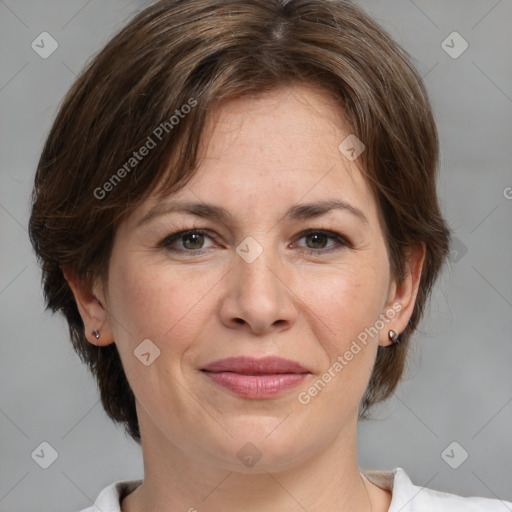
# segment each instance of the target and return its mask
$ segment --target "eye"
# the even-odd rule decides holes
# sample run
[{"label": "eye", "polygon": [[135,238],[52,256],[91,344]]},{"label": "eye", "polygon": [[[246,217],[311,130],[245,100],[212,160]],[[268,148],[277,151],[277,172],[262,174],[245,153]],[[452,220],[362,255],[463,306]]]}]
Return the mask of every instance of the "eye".
[{"label": "eye", "polygon": [[200,252],[201,250],[209,248],[204,246],[205,240],[208,239],[212,240],[207,231],[199,229],[189,229],[187,230],[179,231],[172,234],[165,238],[159,245],[170,251],[177,252]]},{"label": "eye", "polygon": [[[349,242],[344,237],[338,233],[321,229],[314,230],[310,230],[300,233],[299,239],[306,239],[306,247],[303,249],[311,249],[309,252],[310,254],[330,252],[331,251],[350,246]],[[326,245],[329,241],[333,242],[330,246]]]},{"label": "eye", "polygon": [[[193,253],[200,254],[207,249],[216,247],[211,236],[208,231],[203,229],[192,228],[190,229],[182,229],[167,236],[158,246],[175,253]],[[310,254],[321,254],[352,246],[341,234],[332,231],[321,229],[312,229],[302,232],[295,238],[298,240],[306,239],[306,246],[298,245],[299,249],[307,251]],[[213,243],[209,245],[204,245],[209,239]]]}]

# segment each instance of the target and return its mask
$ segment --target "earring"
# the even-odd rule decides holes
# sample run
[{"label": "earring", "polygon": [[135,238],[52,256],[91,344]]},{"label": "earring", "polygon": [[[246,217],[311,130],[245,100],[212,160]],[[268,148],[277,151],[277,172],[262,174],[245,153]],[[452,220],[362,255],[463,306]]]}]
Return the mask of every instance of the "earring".
[{"label": "earring", "polygon": [[95,338],[97,341],[100,337],[100,332],[98,330],[94,330],[93,329],[92,334]]},{"label": "earring", "polygon": [[392,330],[389,330],[388,334],[388,338],[394,343],[392,344],[398,344],[399,342],[399,334]]}]

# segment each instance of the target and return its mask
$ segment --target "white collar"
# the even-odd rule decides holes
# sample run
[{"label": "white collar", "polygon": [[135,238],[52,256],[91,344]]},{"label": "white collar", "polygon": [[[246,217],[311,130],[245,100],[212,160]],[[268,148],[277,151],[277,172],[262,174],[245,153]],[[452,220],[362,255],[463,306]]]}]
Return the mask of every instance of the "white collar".
[{"label": "white collar", "polygon": [[[399,466],[390,471],[376,470],[359,470],[367,479],[376,485],[392,493],[392,499],[388,512],[512,512],[512,502],[478,497],[464,497],[453,494],[437,491],[413,484],[406,472]],[[142,479],[137,480],[119,481],[113,483],[101,491],[96,500],[94,505],[79,512],[121,512],[120,501],[142,483]]]}]

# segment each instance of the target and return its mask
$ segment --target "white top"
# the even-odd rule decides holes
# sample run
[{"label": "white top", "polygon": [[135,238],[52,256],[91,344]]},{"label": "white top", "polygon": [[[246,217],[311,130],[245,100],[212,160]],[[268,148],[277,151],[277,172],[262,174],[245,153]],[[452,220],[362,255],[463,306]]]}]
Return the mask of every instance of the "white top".
[{"label": "white top", "polygon": [[[398,467],[391,471],[361,470],[368,480],[380,487],[392,492],[392,499],[388,512],[512,512],[512,502],[479,497],[464,497],[453,494],[437,491],[414,485],[408,476],[402,468]],[[121,512],[120,501],[142,483],[142,480],[134,480],[130,481],[118,481],[103,489],[92,506],[79,512]]]}]

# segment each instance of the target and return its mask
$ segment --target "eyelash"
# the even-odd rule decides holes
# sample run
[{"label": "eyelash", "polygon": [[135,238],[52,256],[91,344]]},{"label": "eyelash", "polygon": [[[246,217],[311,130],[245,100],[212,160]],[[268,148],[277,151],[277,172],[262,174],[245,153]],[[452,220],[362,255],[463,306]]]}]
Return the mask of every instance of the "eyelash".
[{"label": "eyelash", "polygon": [[[295,237],[299,240],[308,235],[315,234],[320,234],[325,236],[329,239],[336,241],[338,245],[329,248],[319,249],[311,249],[304,247],[300,248],[310,255],[320,255],[332,252],[332,251],[339,250],[344,247],[352,247],[349,241],[339,233],[321,228],[304,230]],[[171,246],[174,242],[183,238],[187,235],[198,234],[204,235],[213,240],[208,230],[193,227],[189,228],[183,227],[169,235],[160,242],[159,247],[174,253],[187,253],[200,255],[209,249],[198,249],[196,250],[171,248]]]}]

